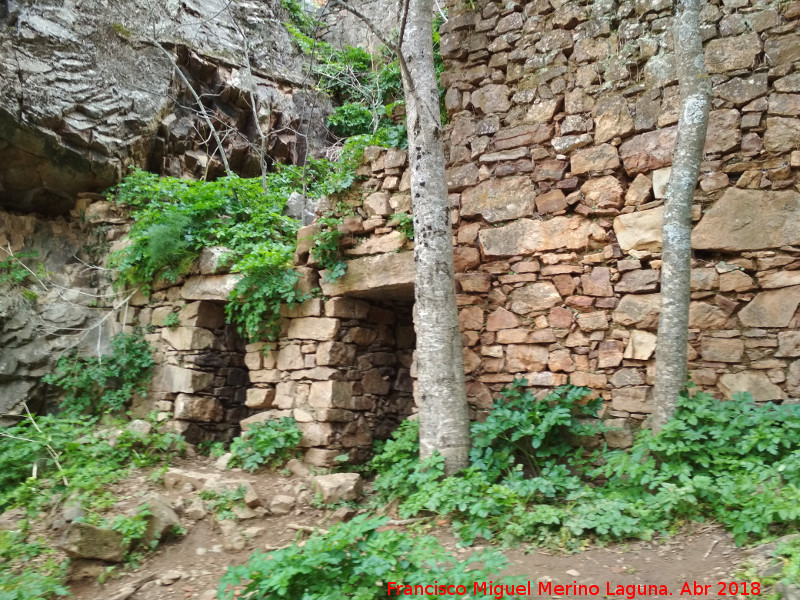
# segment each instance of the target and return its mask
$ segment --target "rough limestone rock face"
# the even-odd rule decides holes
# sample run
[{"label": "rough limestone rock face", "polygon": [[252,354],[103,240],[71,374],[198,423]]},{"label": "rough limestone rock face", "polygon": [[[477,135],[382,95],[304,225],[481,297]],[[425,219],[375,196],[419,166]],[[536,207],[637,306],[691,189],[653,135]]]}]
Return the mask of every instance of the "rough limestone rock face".
[{"label": "rough limestone rock face", "polygon": [[800,220],[800,193],[793,191],[779,191],[771,192],[733,188],[728,188],[720,199],[708,210],[694,230],[692,236],[692,245],[694,249],[728,251],[755,250],[777,248],[786,245],[800,244],[800,228],[797,224]]},{"label": "rough limestone rock face", "polygon": [[[249,145],[259,139],[248,102],[251,90],[257,101],[261,131],[284,131],[269,134],[268,150],[292,161],[302,152],[304,143],[285,128],[302,130],[312,98],[308,93],[292,90],[302,86],[301,62],[281,21],[279,4],[238,1],[228,4],[220,0],[154,3],[135,0],[110,7],[101,1],[73,2],[22,0],[0,26],[0,151],[5,159],[0,164],[0,207],[60,215],[73,207],[77,191],[99,191],[115,183],[132,164],[172,174],[220,172],[219,160],[207,156],[217,150],[203,145],[204,123],[197,131],[196,104],[174,73],[178,64],[200,94],[208,94],[207,110],[219,124],[237,129],[237,118],[250,129],[227,137],[225,144],[233,169],[256,175]],[[242,35],[247,35],[253,78],[243,68],[245,43]]]}]

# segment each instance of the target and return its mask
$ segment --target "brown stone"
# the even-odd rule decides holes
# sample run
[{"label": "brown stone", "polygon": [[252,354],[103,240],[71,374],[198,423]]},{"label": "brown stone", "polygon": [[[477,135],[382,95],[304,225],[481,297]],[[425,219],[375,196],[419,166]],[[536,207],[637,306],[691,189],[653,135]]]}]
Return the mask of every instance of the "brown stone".
[{"label": "brown stone", "polygon": [[767,128],[764,137],[764,147],[767,151],[776,153],[794,151],[800,144],[800,119],[795,118],[777,117],[767,117]]},{"label": "brown stone", "polygon": [[307,317],[290,320],[287,336],[288,339],[304,339],[324,341],[334,339],[340,328],[341,324],[340,320],[327,317]]},{"label": "brown stone", "polygon": [[346,275],[334,282],[328,281],[323,270],[320,284],[325,296],[362,295],[378,298],[393,298],[404,297],[413,298],[414,266],[413,252],[400,252],[364,257],[348,261]]},{"label": "brown stone", "polygon": [[525,255],[539,252],[564,248],[577,250],[586,248],[590,244],[590,239],[601,240],[605,239],[605,233],[596,223],[581,217],[555,217],[546,221],[522,219],[504,226],[481,230],[479,234],[480,245],[486,257]]},{"label": "brown stone", "polygon": [[657,208],[620,215],[614,219],[614,230],[621,249],[625,252],[632,250],[660,251],[661,247],[664,207],[662,206]]},{"label": "brown stone", "polygon": [[457,247],[453,249],[454,257],[454,269],[456,273],[461,273],[476,268],[480,263],[480,254],[476,248],[468,247]]},{"label": "brown stone", "polygon": [[376,192],[366,197],[363,202],[363,208],[366,210],[368,217],[385,217],[389,215],[391,210],[389,202],[390,196],[387,192]]},{"label": "brown stone", "polygon": [[745,327],[787,327],[800,303],[800,286],[794,286],[760,293],[738,313],[739,320]]},{"label": "brown stone", "polygon": [[629,339],[623,355],[625,359],[642,360],[649,360],[652,356],[655,350],[657,339],[655,335],[646,331],[634,330],[630,332]]},{"label": "brown stone", "polygon": [[203,391],[210,386],[214,379],[214,374],[205,372],[191,370],[173,365],[155,366],[153,378],[151,385],[151,390],[156,391],[193,393]]},{"label": "brown stone", "polygon": [[800,194],[793,191],[779,191],[773,192],[728,188],[723,195],[705,214],[694,230],[692,236],[692,245],[694,249],[728,251],[757,250],[779,247],[785,245],[800,244],[800,227],[795,226],[800,219]]},{"label": "brown stone", "polygon": [[214,397],[199,396],[182,393],[176,397],[174,405],[174,418],[181,420],[197,421],[202,422],[222,422],[224,415],[224,411],[221,402]]},{"label": "brown stone", "polygon": [[558,350],[551,352],[548,361],[548,369],[553,372],[571,372],[575,370],[575,364],[571,357],[570,350]]},{"label": "brown stone", "polygon": [[800,94],[772,94],[769,98],[769,106],[768,113],[772,115],[777,115],[795,117],[800,114]]},{"label": "brown stone", "polygon": [[733,109],[723,110],[712,111],[709,117],[708,128],[708,132],[704,148],[704,153],[708,154],[721,153],[726,152],[738,146],[741,140],[740,116],[738,111]]},{"label": "brown stone", "polygon": [[650,178],[645,175],[640,173],[636,177],[629,187],[625,197],[625,206],[636,206],[646,202],[650,199],[652,186]]},{"label": "brown stone", "polygon": [[163,328],[161,331],[161,337],[171,345],[174,349],[183,351],[188,350],[205,350],[213,347],[215,342],[215,338],[214,334],[205,329],[197,327],[177,327],[175,328]]},{"label": "brown stone", "polygon": [[757,73],[742,77],[733,78],[726,82],[715,87],[713,91],[715,96],[732,103],[741,106],[749,102],[758,97],[766,95],[768,88],[768,81],[766,73]]},{"label": "brown stone", "polygon": [[701,341],[700,353],[703,359],[712,362],[725,362],[738,363],[741,359],[744,352],[744,343],[741,339],[735,338],[726,339],[722,338],[704,337]]},{"label": "brown stone", "polygon": [[630,175],[647,172],[671,165],[677,131],[677,127],[669,127],[635,136],[621,145],[619,151],[619,155],[624,165],[626,172]]},{"label": "brown stone", "polygon": [[324,308],[324,313],[327,317],[331,317],[347,319],[366,319],[370,309],[370,305],[363,301],[348,297],[336,297],[325,301]]},{"label": "brown stone", "polygon": [[616,389],[612,391],[612,409],[634,413],[653,413],[653,406],[648,387],[643,386]]},{"label": "brown stone", "polygon": [[571,325],[574,314],[573,311],[562,307],[555,306],[550,310],[548,319],[551,326],[557,328],[568,329]]},{"label": "brown stone", "polygon": [[604,341],[599,343],[598,352],[598,368],[606,368],[619,366],[623,359],[623,350],[622,343],[618,341]]},{"label": "brown stone", "polygon": [[205,300],[228,301],[230,293],[242,277],[240,274],[229,274],[227,275],[199,276],[189,277],[181,288],[181,297],[186,300]]},{"label": "brown stone", "polygon": [[786,331],[778,333],[778,350],[775,355],[777,357],[800,357],[800,331]]},{"label": "brown stone", "polygon": [[309,405],[313,408],[325,409],[326,408],[337,408],[350,409],[354,408],[352,393],[352,383],[341,381],[318,381],[311,383],[308,398]]},{"label": "brown stone", "polygon": [[556,189],[536,197],[535,203],[538,212],[544,214],[553,213],[565,210],[568,206],[563,191]]},{"label": "brown stone", "polygon": [[594,312],[591,312],[579,314],[577,320],[579,328],[584,331],[598,331],[607,329],[609,324],[605,311],[598,311]]},{"label": "brown stone", "polygon": [[347,366],[352,365],[355,358],[355,346],[336,341],[325,341],[318,345],[316,353],[316,364],[319,366]]},{"label": "brown stone", "polygon": [[612,317],[614,322],[624,326],[633,326],[642,329],[655,330],[658,324],[658,318],[660,310],[660,294],[650,294],[646,295],[628,295],[623,297],[620,302]]},{"label": "brown stone", "polygon": [[796,285],[800,285],[800,270],[796,271],[780,271],[771,273],[759,278],[759,286],[765,289],[772,289],[784,287],[788,287]]},{"label": "brown stone", "polygon": [[744,371],[739,373],[722,375],[719,379],[718,386],[729,400],[736,392],[750,392],[755,400],[759,402],[765,402],[775,400],[781,400],[786,398],[785,393],[776,385],[770,381],[766,374],[760,371]]},{"label": "brown stone", "polygon": [[588,274],[581,275],[581,281],[583,294],[591,296],[613,296],[614,292],[610,280],[610,270],[605,267],[596,267]]},{"label": "brown stone", "polygon": [[457,279],[463,292],[472,292],[483,293],[488,292],[491,288],[491,276],[484,274],[469,273],[471,274],[458,274]]},{"label": "brown stone", "polygon": [[509,177],[501,179],[490,179],[462,193],[461,216],[474,216],[480,214],[489,222],[504,221],[532,215],[534,205],[535,189],[527,177]]},{"label": "brown stone", "polygon": [[707,70],[711,74],[742,69],[749,69],[753,67],[756,56],[761,52],[761,41],[758,35],[754,33],[735,37],[719,38],[709,41],[705,48],[705,57]]},{"label": "brown stone", "polygon": [[570,162],[572,174],[578,175],[593,172],[600,172],[618,167],[620,163],[620,158],[616,148],[609,144],[602,144],[597,146],[576,151],[572,156]]},{"label": "brown stone", "polygon": [[545,282],[538,282],[526,285],[513,291],[510,296],[512,303],[512,309],[519,314],[526,314],[533,311],[539,311],[546,310],[561,302],[561,297],[552,282],[547,281]]},{"label": "brown stone", "polygon": [[276,357],[276,366],[280,371],[301,369],[305,366],[299,344],[288,344],[279,350]]},{"label": "brown stone", "polygon": [[355,248],[345,249],[345,256],[361,256],[379,254],[384,253],[397,252],[403,248],[406,240],[405,235],[399,231],[396,230],[384,235],[372,235],[359,242]]},{"label": "brown stone", "polygon": [[721,308],[709,304],[705,302],[690,302],[689,327],[693,329],[699,329],[703,330],[723,328],[728,318],[728,313]]},{"label": "brown stone", "polygon": [[719,284],[719,292],[744,292],[753,289],[755,286],[752,278],[742,271],[734,270],[720,275]]},{"label": "brown stone", "polygon": [[610,95],[600,98],[595,104],[593,112],[595,127],[595,144],[600,144],[611,140],[616,137],[622,137],[634,132],[634,120],[630,113],[627,102],[621,95]]},{"label": "brown stone", "polygon": [[547,349],[541,346],[533,345],[509,345],[506,349],[506,370],[511,373],[527,371],[540,371],[546,368],[549,355]]},{"label": "brown stone", "polygon": [[249,388],[246,393],[246,400],[245,405],[249,408],[255,410],[262,410],[271,408],[275,397],[275,390],[272,388]]},{"label": "brown stone", "polygon": [[497,132],[492,139],[493,146],[495,150],[503,150],[525,146],[540,144],[550,139],[553,134],[553,126],[538,124],[522,125],[516,127],[504,129]]},{"label": "brown stone", "polygon": [[472,350],[468,348],[464,348],[462,351],[462,361],[465,375],[466,374],[470,373],[476,369],[480,366],[482,361],[480,356]]},{"label": "brown stone", "polygon": [[630,271],[623,274],[619,282],[614,285],[614,291],[618,293],[647,293],[656,291],[660,277],[660,270],[650,269],[638,270]]},{"label": "brown stone", "polygon": [[505,113],[510,109],[511,105],[509,98],[510,90],[506,85],[495,84],[491,84],[482,87],[471,94],[471,102],[473,106],[478,112],[478,114],[486,114]]},{"label": "brown stone", "polygon": [[764,53],[770,65],[775,66],[791,63],[800,60],[800,34],[795,33],[777,37],[771,37],[766,40],[764,46]]},{"label": "brown stone", "polygon": [[621,185],[615,177],[611,176],[606,176],[601,178],[588,180],[580,189],[584,197],[583,202],[588,206],[600,211],[612,208],[621,208],[623,204],[623,190]]},{"label": "brown stone", "polygon": [[563,296],[568,296],[573,294],[576,288],[575,280],[570,274],[560,274],[553,277],[553,281],[559,293]]},{"label": "brown stone", "polygon": [[463,165],[447,169],[446,174],[446,181],[449,192],[456,192],[461,191],[468,187],[472,186],[478,183],[478,166],[473,163],[468,163]]},{"label": "brown stone", "polygon": [[504,329],[511,329],[519,327],[520,322],[518,317],[509,311],[501,307],[492,312],[488,317],[486,323],[486,331],[498,331]]},{"label": "brown stone", "polygon": [[472,306],[461,310],[459,314],[459,325],[462,330],[479,330],[483,329],[484,319],[484,314],[482,309],[476,306]]}]

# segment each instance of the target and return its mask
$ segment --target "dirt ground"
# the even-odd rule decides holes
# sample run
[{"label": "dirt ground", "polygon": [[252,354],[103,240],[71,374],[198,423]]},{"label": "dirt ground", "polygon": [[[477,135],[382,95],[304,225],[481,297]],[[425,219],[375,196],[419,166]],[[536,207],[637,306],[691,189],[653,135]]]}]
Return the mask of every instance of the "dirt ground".
[{"label": "dirt ground", "polygon": [[[588,549],[578,554],[563,555],[523,547],[504,551],[511,564],[503,575],[517,576],[523,585],[530,581],[531,595],[517,593],[516,598],[539,597],[581,598],[597,596],[611,598],[648,598],[667,594],[685,598],[707,598],[722,595],[719,582],[731,582],[745,556],[721,527],[711,524],[693,524],[674,536],[650,542],[638,541]],[[238,523],[246,543],[242,549],[225,549],[225,536],[211,514],[195,522],[182,515],[181,520],[187,532],[183,537],[163,544],[143,561],[137,570],[119,566],[102,584],[97,580],[105,565],[87,561],[73,561],[71,590],[76,600],[211,600],[216,597],[217,583],[229,566],[243,564],[254,550],[270,550],[290,544],[299,537],[298,527],[330,527],[332,513],[302,502],[288,514],[280,516],[258,516]],[[303,479],[269,472],[254,474],[225,471],[225,477],[251,480],[260,498],[268,500],[276,494],[302,495]],[[192,490],[167,490],[147,480],[145,473],[133,480],[122,483],[115,491],[133,505],[139,496],[150,489],[166,496],[179,507],[191,500]],[[215,470],[212,459],[196,458],[176,463],[176,467],[193,470]],[[454,539],[445,527],[432,532],[459,556],[467,557],[474,549],[456,549]],[[558,590],[555,585],[586,585],[583,589]],[[464,582],[468,588],[467,596],[473,596],[473,582]]]}]

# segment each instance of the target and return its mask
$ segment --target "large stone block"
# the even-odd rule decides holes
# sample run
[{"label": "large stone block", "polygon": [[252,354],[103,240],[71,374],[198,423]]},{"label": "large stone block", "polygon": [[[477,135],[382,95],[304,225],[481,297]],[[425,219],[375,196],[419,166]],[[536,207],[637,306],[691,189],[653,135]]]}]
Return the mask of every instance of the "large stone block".
[{"label": "large stone block", "polygon": [[602,242],[605,238],[605,232],[597,223],[581,217],[556,217],[546,221],[522,219],[501,227],[480,230],[479,241],[484,254],[489,257],[524,255],[545,251],[565,248],[573,250],[583,249],[591,245],[591,241]]},{"label": "large stone block", "polygon": [[178,392],[191,393],[199,392],[204,390],[213,383],[214,375],[211,373],[191,370],[173,365],[162,365],[155,368],[151,387],[152,391],[170,392],[174,393]]},{"label": "large stone block", "polygon": [[182,351],[191,350],[204,350],[214,347],[215,338],[214,334],[207,330],[199,327],[177,327],[173,329],[169,328],[163,328],[161,332],[162,338],[168,342],[174,349]]},{"label": "large stone block", "polygon": [[221,327],[225,324],[225,316],[224,305],[215,302],[203,301],[189,303],[179,311],[180,325],[188,327],[199,327],[212,330]]},{"label": "large stone block", "polygon": [[626,171],[630,175],[647,172],[671,165],[672,158],[677,132],[677,127],[669,127],[635,136],[620,146],[619,153]]},{"label": "large stone block", "polygon": [[787,327],[800,303],[800,286],[794,286],[760,293],[738,313],[739,320],[745,327]]},{"label": "large stone block", "polygon": [[562,300],[561,296],[553,283],[549,281],[543,281],[526,285],[513,291],[510,296],[512,302],[511,307],[513,311],[519,314],[526,314],[530,312],[546,310],[560,303]]},{"label": "large stone block", "polygon": [[787,245],[800,244],[800,228],[797,224],[800,220],[800,193],[793,191],[776,191],[772,192],[734,188],[728,188],[723,195],[705,214],[694,230],[692,236],[692,245],[694,249],[725,251],[735,251],[769,249]]},{"label": "large stone block", "polygon": [[620,157],[616,148],[609,144],[601,144],[597,146],[576,151],[572,156],[570,161],[571,169],[573,175],[579,175],[594,172],[601,172],[612,169],[616,169],[620,163]]},{"label": "large stone block", "polygon": [[340,320],[334,318],[324,317],[307,317],[290,320],[289,324],[287,338],[292,339],[303,339],[323,341],[334,339],[340,328],[341,324]]},{"label": "large stone block", "polygon": [[506,370],[511,373],[529,371],[540,371],[546,368],[548,362],[549,354],[545,347],[536,345],[524,345],[509,345],[506,349]]},{"label": "large stone block", "polygon": [[527,177],[509,177],[501,179],[491,179],[483,182],[478,185],[463,192],[461,200],[461,216],[469,216],[482,215],[484,219],[490,222],[506,221],[533,214],[536,189]]},{"label": "large stone block", "polygon": [[614,410],[625,411],[633,413],[653,413],[653,406],[649,387],[645,386],[637,386],[617,389],[612,391],[612,407]]},{"label": "large stone block", "polygon": [[413,252],[401,252],[365,257],[348,261],[346,275],[334,282],[326,281],[324,270],[320,284],[325,295],[330,296],[351,295],[372,298],[388,298],[393,299],[404,298],[413,299],[414,267]]},{"label": "large stone block", "polygon": [[741,69],[749,69],[753,67],[756,56],[761,52],[761,41],[758,34],[752,33],[734,37],[720,38],[709,41],[705,48],[705,59],[708,72],[712,74]]},{"label": "large stone block", "polygon": [[319,381],[312,382],[308,400],[311,407],[320,409],[337,408],[352,409],[354,405],[353,398],[352,383],[343,381]]},{"label": "large stone block", "polygon": [[224,412],[221,402],[215,398],[206,396],[199,396],[182,393],[176,397],[174,405],[174,419],[202,422],[221,422],[224,416]]},{"label": "large stone block", "polygon": [[744,343],[741,339],[735,338],[714,338],[704,337],[701,341],[701,345],[700,354],[704,360],[714,362],[725,362],[738,363],[741,359],[744,352]]},{"label": "large stone block", "polygon": [[786,396],[782,389],[770,381],[766,374],[760,371],[744,371],[739,373],[722,375],[719,379],[718,386],[729,400],[736,392],[750,392],[756,401],[762,402],[785,399]]},{"label": "large stone block", "polygon": [[181,288],[181,297],[186,300],[205,300],[228,301],[230,293],[242,277],[240,274],[230,274],[226,275],[202,276],[195,276],[188,278]]},{"label": "large stone block", "polygon": [[656,329],[658,324],[658,320],[660,309],[660,294],[648,294],[644,295],[628,295],[623,297],[620,302],[612,317],[614,322],[624,326],[631,326],[643,329]]},{"label": "large stone block", "polygon": [[767,151],[776,153],[794,151],[800,146],[800,119],[796,118],[778,117],[767,117],[767,128],[764,137],[764,147]]}]

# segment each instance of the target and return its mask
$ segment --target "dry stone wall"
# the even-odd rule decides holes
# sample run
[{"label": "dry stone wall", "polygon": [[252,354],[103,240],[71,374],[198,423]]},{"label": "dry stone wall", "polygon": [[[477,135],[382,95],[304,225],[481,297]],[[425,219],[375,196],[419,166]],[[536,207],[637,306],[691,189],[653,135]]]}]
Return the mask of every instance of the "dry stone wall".
[{"label": "dry stone wall", "polygon": [[[589,387],[606,400],[602,415],[616,429],[605,434],[611,447],[625,447],[650,413],[659,304],[663,204],[677,128],[679,94],[672,65],[671,2],[530,0],[506,2],[449,3],[449,21],[441,28],[446,108],[450,118],[446,137],[458,298],[469,400],[477,417],[514,377],[525,377],[540,394],[566,382]],[[738,391],[750,391],[757,401],[795,401],[800,395],[800,38],[800,2],[758,2],[747,0],[711,0],[702,11],[702,31],[714,98],[700,180],[695,197],[689,355],[691,376],[697,385],[723,399]],[[411,210],[404,152],[369,148],[359,174],[366,179],[345,200],[353,210],[343,215],[349,268],[344,280],[321,284],[331,303],[353,295],[409,294],[413,279],[412,246],[387,217]],[[317,356],[322,344],[341,342],[344,329],[331,328],[324,341],[304,337],[297,359]],[[304,242],[313,226],[302,231],[296,262],[314,278],[316,265]],[[332,434],[306,443],[331,450],[344,445]],[[328,320],[327,303],[319,303],[306,318]],[[340,371],[310,386],[329,386],[343,378]],[[327,429],[325,414],[311,411],[317,425]],[[291,372],[274,364],[276,381]],[[280,345],[297,344],[290,330]]]}]

